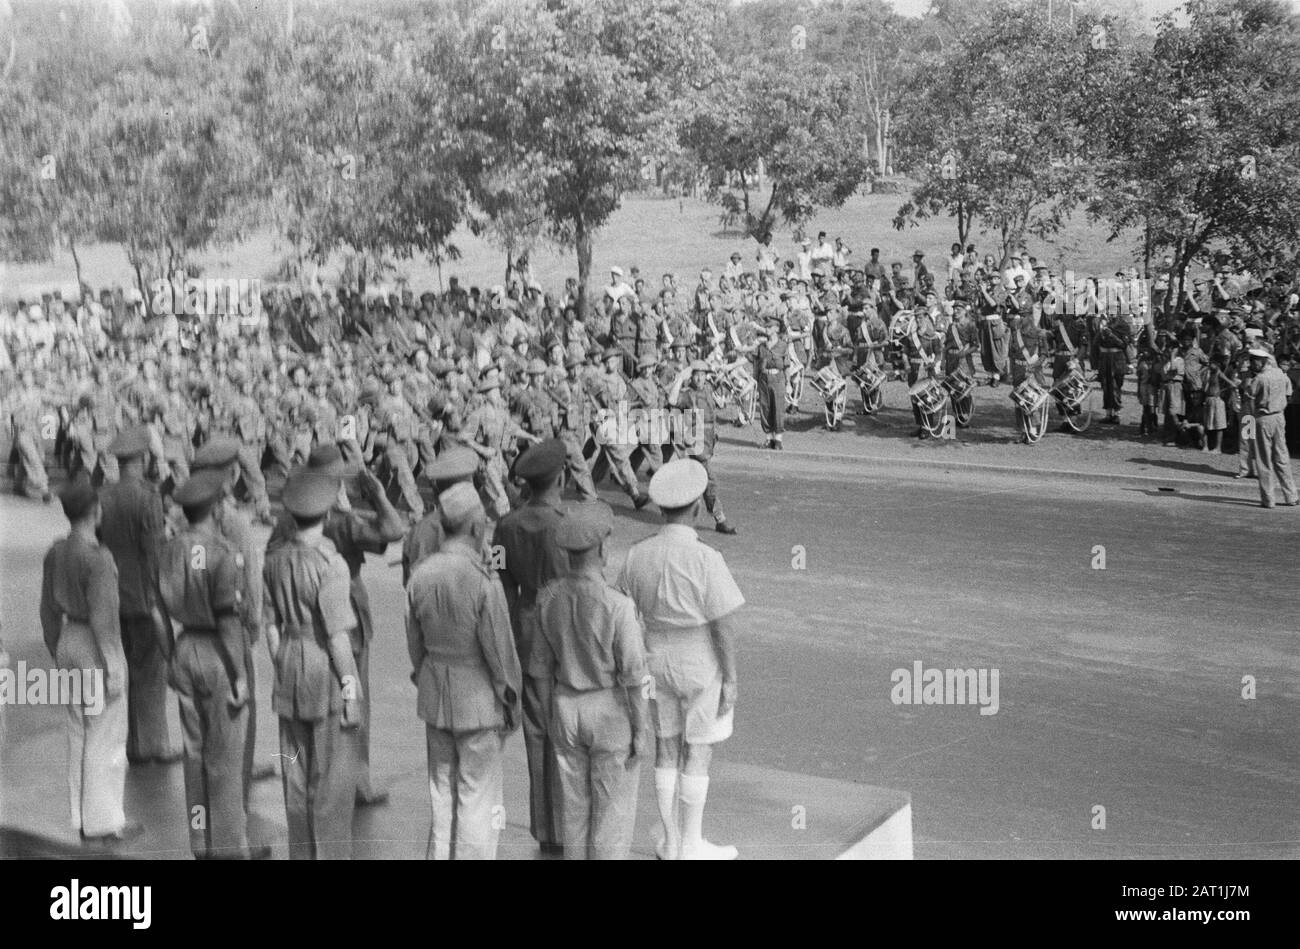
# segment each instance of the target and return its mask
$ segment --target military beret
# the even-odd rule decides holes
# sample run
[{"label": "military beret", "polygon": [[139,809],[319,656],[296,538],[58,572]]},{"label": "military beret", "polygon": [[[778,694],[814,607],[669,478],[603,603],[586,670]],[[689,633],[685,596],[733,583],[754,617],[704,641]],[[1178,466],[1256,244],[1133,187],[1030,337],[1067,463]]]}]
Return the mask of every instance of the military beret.
[{"label": "military beret", "polygon": [[191,464],[192,469],[223,467],[234,462],[242,445],[237,439],[230,437],[214,437],[197,450]]},{"label": "military beret", "polygon": [[540,481],[554,477],[563,467],[566,456],[566,450],[564,442],[558,439],[552,438],[529,447],[514,464],[514,473],[517,477],[531,481]]},{"label": "military beret", "polygon": [[693,503],[702,496],[707,486],[708,476],[706,469],[697,461],[688,458],[670,461],[658,470],[651,479],[647,490],[652,501],[661,508],[671,509],[685,507]]},{"label": "military beret", "polygon": [[659,360],[656,354],[652,353],[647,353],[638,360],[637,367],[639,369],[657,365]]},{"label": "military beret", "polygon": [[213,504],[220,497],[225,485],[225,475],[214,467],[197,470],[173,492],[173,500],[184,508],[193,508]]},{"label": "military beret", "polygon": [[614,522],[613,512],[609,505],[600,501],[589,501],[577,505],[565,511],[565,516],[560,519],[555,530],[555,542],[561,548],[570,551],[584,551],[596,547],[611,534]]},{"label": "military beret", "polygon": [[479,456],[469,448],[457,447],[448,449],[439,454],[432,463],[425,468],[423,474],[431,481],[437,483],[449,483],[464,480],[473,476],[479,467]]},{"label": "military beret", "polygon": [[571,354],[565,359],[564,366],[567,369],[574,368],[582,366],[584,362],[582,358],[575,354]]},{"label": "military beret", "polygon": [[689,368],[693,372],[701,371],[706,372],[710,371],[710,367],[708,363],[703,360],[695,359],[697,360],[692,361]]},{"label": "military beret", "polygon": [[610,346],[603,351],[601,358],[605,360],[616,357],[621,358],[624,354],[623,350],[618,347]]},{"label": "military beret", "polygon": [[482,514],[484,509],[478,493],[470,483],[461,480],[438,495],[438,503],[442,519],[447,526],[455,528],[464,524],[477,514]]},{"label": "military beret", "polygon": [[147,426],[138,425],[121,431],[110,444],[108,450],[116,458],[126,460],[145,454],[150,448],[150,432]]},{"label": "military beret", "polygon": [[527,373],[530,375],[538,375],[545,374],[548,368],[546,363],[539,358],[534,358],[527,364]]},{"label": "military beret", "polygon": [[500,384],[499,379],[494,375],[487,375],[476,385],[476,391],[480,393],[485,393],[494,389],[500,389]]},{"label": "military beret", "polygon": [[436,393],[429,398],[427,405],[427,412],[435,419],[441,418],[447,410],[448,404],[446,397],[440,393]]},{"label": "military beret", "polygon": [[1270,358],[1271,353],[1261,345],[1250,348],[1247,353],[1252,357],[1266,359]]},{"label": "military beret", "polygon": [[59,494],[60,501],[65,514],[69,521],[75,521],[85,516],[94,506],[97,500],[97,494],[90,481],[89,475],[83,472],[65,484]]},{"label": "military beret", "polygon": [[284,485],[281,499],[285,508],[292,515],[299,518],[314,518],[324,516],[337,501],[339,492],[339,481],[337,477],[320,471],[314,471],[306,467],[301,467],[291,472]]}]

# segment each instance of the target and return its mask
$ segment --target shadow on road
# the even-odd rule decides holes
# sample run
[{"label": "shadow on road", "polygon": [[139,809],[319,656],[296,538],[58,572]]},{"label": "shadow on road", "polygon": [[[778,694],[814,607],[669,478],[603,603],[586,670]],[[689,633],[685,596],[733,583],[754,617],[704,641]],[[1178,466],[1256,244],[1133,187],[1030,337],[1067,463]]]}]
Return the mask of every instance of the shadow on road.
[{"label": "shadow on road", "polygon": [[1147,465],[1192,473],[1213,475],[1231,479],[1233,473],[1204,463],[1193,463],[1159,458],[1133,457],[1126,460],[1130,463]]},{"label": "shadow on road", "polygon": [[1255,499],[1246,499],[1216,495],[1206,495],[1188,494],[1176,490],[1131,488],[1126,490],[1133,491],[1152,498],[1188,500],[1245,507],[1259,507],[1259,501]]}]

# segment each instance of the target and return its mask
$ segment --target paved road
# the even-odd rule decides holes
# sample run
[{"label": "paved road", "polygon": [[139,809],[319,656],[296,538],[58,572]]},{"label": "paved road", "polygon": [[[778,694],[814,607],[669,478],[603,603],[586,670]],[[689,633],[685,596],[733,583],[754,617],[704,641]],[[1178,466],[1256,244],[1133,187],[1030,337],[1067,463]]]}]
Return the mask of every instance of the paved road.
[{"label": "paved road", "polygon": [[[918,857],[1300,857],[1300,662],[1297,658],[1295,541],[1300,509],[1260,510],[1251,485],[1192,496],[1127,486],[923,470],[862,472],[836,462],[785,458],[727,445],[718,464],[724,503],[743,533],[731,539],[703,531],[725,553],[746,595],[737,732],[720,753],[732,761],[909,791],[913,796]],[[418,855],[424,843],[423,751],[401,634],[399,571],[376,562],[366,569],[379,619],[374,665],[376,777],[396,791],[394,804],[359,828],[369,855]],[[0,803],[9,821],[57,832],[64,819],[61,722],[56,710],[9,709],[9,740],[0,763]],[[33,660],[41,655],[35,616],[41,552],[61,526],[57,511],[6,498],[0,505],[0,605],[11,652]],[[976,706],[894,705],[890,672],[920,661],[927,668],[998,669],[999,711],[981,716]],[[178,769],[133,775],[130,800],[138,812],[166,800],[150,848],[177,854],[183,846]],[[622,497],[607,495],[620,514],[613,560],[656,525],[649,511],[634,515]],[[265,784],[257,792],[255,833],[276,835],[284,820],[276,785]],[[262,757],[275,750],[273,723],[262,721]],[[1258,698],[1242,699],[1243,676],[1254,676]],[[1093,569],[1096,545],[1105,547],[1105,570]],[[1105,829],[1092,829],[1096,807],[1105,808]],[[807,568],[794,569],[795,547],[802,547]]]}]

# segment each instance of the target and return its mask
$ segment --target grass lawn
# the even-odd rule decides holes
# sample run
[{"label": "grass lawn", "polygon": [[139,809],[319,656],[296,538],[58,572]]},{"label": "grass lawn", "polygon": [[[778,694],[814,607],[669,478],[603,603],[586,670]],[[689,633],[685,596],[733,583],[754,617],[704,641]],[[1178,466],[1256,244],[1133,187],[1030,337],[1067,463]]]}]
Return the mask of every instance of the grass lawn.
[{"label": "grass lawn", "polygon": [[[611,265],[636,266],[656,285],[662,272],[676,272],[680,284],[689,288],[704,265],[718,272],[734,250],[740,250],[746,267],[753,268],[756,244],[736,231],[722,232],[719,207],[699,200],[632,196],[597,235],[594,257],[594,278],[603,285]],[[948,217],[933,219],[901,232],[894,229],[891,222],[904,195],[857,195],[840,208],[821,211],[806,229],[811,236],[824,229],[832,239],[840,235],[855,252],[853,260],[865,260],[872,245],[880,247],[884,262],[901,261],[909,270],[912,251],[922,249],[940,280],[946,271],[947,250],[956,238],[956,227]],[[1106,243],[1107,231],[1079,219],[1069,222],[1051,245],[1030,241],[1028,250],[1059,271],[1070,266],[1076,273],[1105,276],[1130,263],[1131,239]],[[268,278],[288,249],[270,234],[257,236],[236,247],[212,250],[200,258],[206,276],[236,279]],[[462,228],[453,239],[464,256],[444,269],[444,277],[459,274],[463,285],[491,286],[504,278],[504,254]],[[61,253],[55,261],[37,265],[0,265],[0,298],[5,299],[74,281],[75,271],[70,254]],[[80,250],[84,276],[94,288],[134,279],[123,249],[114,245],[95,245]],[[533,270],[548,289],[561,287],[566,276],[576,275],[576,257],[572,252],[541,248],[533,253]],[[417,288],[438,287],[437,269],[421,261],[402,262],[400,271]],[[774,243],[784,255],[797,251],[789,228],[780,228]],[[996,239],[979,233],[974,240],[980,253],[996,252]],[[324,271],[329,276],[338,272],[338,261]]]}]

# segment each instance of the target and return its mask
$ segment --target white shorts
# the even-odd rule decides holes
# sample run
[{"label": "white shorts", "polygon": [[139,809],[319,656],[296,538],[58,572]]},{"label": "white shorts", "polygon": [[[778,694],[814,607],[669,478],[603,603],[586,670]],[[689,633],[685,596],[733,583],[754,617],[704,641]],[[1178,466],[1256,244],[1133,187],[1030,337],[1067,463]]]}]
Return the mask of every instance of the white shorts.
[{"label": "white shorts", "polygon": [[647,666],[655,680],[654,704],[657,735],[661,739],[683,736],[687,744],[713,744],[726,740],[733,732],[734,708],[720,718],[717,713],[721,695],[722,673],[707,630],[685,630],[669,633],[646,632]]}]

